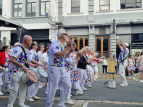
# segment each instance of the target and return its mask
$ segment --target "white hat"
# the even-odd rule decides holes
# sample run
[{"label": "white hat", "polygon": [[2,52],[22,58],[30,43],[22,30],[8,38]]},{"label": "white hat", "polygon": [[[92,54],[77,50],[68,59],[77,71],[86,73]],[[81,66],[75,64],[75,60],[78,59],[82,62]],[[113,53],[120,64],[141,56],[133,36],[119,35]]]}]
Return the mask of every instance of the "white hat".
[{"label": "white hat", "polygon": [[19,43],[15,43],[14,46],[19,45],[21,44]]},{"label": "white hat", "polygon": [[130,45],[126,42],[123,44],[128,47]]}]

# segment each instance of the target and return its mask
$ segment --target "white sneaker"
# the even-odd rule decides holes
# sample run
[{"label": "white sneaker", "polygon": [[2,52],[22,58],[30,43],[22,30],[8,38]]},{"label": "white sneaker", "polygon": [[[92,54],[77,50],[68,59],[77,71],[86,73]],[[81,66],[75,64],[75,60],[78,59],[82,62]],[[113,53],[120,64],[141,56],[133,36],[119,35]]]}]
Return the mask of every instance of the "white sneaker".
[{"label": "white sneaker", "polygon": [[120,86],[128,86],[128,84],[120,84]]},{"label": "white sneaker", "polygon": [[75,95],[80,95],[84,93],[81,91],[77,91],[79,92],[75,92]]},{"label": "white sneaker", "polygon": [[75,103],[71,100],[67,100],[66,103],[67,104],[73,105]]},{"label": "white sneaker", "polygon": [[82,89],[83,91],[87,91],[87,90],[84,86]]},{"label": "white sneaker", "polygon": [[138,81],[143,83],[143,80],[140,80]]},{"label": "white sneaker", "polygon": [[32,106],[25,105],[23,106],[17,106],[20,107],[30,107]]},{"label": "white sneaker", "polygon": [[30,99],[27,99],[27,101],[32,102],[36,101],[32,98],[28,98]]},{"label": "white sneaker", "polygon": [[35,96],[32,98],[35,100],[39,100],[39,97]]},{"label": "white sneaker", "polygon": [[98,76],[95,76],[95,78],[98,78]]},{"label": "white sneaker", "polygon": [[131,79],[131,77],[128,78]]},{"label": "white sneaker", "polygon": [[140,76],[139,72],[138,74],[137,72],[137,76]]},{"label": "white sneaker", "polygon": [[0,90],[0,96],[3,95],[3,94]]},{"label": "white sneaker", "polygon": [[85,87],[90,88],[92,87],[92,85],[88,85]]},{"label": "white sneaker", "polygon": [[98,81],[95,79],[94,77],[94,81]]},{"label": "white sneaker", "polygon": [[70,97],[72,96],[71,94]]},{"label": "white sneaker", "polygon": [[44,87],[40,85],[39,88],[43,88]]}]

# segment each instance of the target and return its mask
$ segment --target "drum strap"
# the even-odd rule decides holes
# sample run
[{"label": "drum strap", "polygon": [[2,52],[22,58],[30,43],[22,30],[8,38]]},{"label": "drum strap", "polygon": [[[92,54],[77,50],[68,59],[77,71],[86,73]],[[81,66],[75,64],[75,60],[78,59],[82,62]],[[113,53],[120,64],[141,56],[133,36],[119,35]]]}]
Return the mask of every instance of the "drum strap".
[{"label": "drum strap", "polygon": [[[27,59],[27,58],[25,50],[21,45],[19,45],[22,49],[24,53],[25,57],[26,61]],[[29,65],[25,63],[25,65],[28,69],[29,67]]]}]

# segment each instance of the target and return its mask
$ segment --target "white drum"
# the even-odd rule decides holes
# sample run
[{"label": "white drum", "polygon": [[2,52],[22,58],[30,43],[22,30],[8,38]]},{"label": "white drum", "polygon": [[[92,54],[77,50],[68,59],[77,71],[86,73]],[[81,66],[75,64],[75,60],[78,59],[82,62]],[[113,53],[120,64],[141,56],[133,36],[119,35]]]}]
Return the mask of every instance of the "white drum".
[{"label": "white drum", "polygon": [[46,81],[48,76],[47,72],[44,71],[46,70],[40,69],[39,70],[38,74],[37,72],[38,81]]},{"label": "white drum", "polygon": [[94,62],[90,65],[95,66],[97,65],[97,62]]},{"label": "white drum", "polygon": [[25,85],[26,84],[28,86],[29,86],[36,82],[37,80],[37,76],[35,72],[31,70],[27,70],[29,71],[27,73],[23,73],[22,76],[22,78],[21,78]]}]

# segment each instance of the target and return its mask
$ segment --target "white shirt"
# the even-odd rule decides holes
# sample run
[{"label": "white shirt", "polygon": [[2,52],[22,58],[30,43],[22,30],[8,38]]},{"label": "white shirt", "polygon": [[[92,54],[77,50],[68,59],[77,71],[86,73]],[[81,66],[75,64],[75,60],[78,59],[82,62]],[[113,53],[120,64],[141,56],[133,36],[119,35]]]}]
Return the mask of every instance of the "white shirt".
[{"label": "white shirt", "polygon": [[[15,60],[19,63],[24,65],[26,60],[25,57],[25,55],[21,47],[20,46],[16,46],[18,47],[15,47],[11,56],[17,59]],[[24,72],[20,66],[16,65],[11,62],[10,63],[9,67],[9,71],[10,73],[14,73],[18,74],[19,77],[21,77]],[[27,53],[25,49],[26,54],[27,56]],[[21,46],[22,46],[22,45],[21,44]]]},{"label": "white shirt", "polygon": [[66,58],[66,60],[67,64],[72,65],[76,65],[74,64],[78,61],[74,58],[76,58],[76,54],[71,53],[69,56],[69,57]]},{"label": "white shirt", "polygon": [[49,57],[47,53],[45,53],[47,52],[43,53],[44,59],[44,63],[47,63],[44,65],[48,66],[49,64]]},{"label": "white shirt", "polygon": [[49,65],[52,66],[63,67],[65,63],[64,59],[65,61],[64,57],[65,59],[65,55],[63,56],[59,59],[54,55],[59,52],[64,50],[64,46],[57,40],[56,40],[54,41],[53,41],[49,49]]},{"label": "white shirt", "polygon": [[[28,62],[32,63],[31,62],[32,58],[33,60],[38,62],[39,60],[38,61],[38,56],[36,52],[35,53],[33,49],[31,49],[28,54]],[[31,68],[31,66],[28,67]],[[33,68],[33,67],[32,66],[32,68]]]},{"label": "white shirt", "polygon": [[42,60],[44,63],[44,57],[42,52],[40,51],[38,51],[38,54],[39,62],[42,63],[40,60]]},{"label": "white shirt", "polygon": [[14,49],[13,47],[11,50],[10,48],[9,55],[12,55],[12,53]]}]

